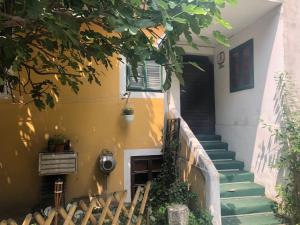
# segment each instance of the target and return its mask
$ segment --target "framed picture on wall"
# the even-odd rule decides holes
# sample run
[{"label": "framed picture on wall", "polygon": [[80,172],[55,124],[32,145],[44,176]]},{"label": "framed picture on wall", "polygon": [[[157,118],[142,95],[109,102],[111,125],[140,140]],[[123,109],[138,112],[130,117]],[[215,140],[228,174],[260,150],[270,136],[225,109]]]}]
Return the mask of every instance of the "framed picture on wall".
[{"label": "framed picture on wall", "polygon": [[253,39],[250,40],[238,46],[231,50],[230,51],[230,93],[244,90],[254,88],[254,60]]}]

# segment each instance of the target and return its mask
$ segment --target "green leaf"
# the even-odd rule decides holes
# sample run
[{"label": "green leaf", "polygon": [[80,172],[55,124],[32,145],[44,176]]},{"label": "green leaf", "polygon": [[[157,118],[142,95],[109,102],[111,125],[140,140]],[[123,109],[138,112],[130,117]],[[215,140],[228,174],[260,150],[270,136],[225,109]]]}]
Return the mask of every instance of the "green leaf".
[{"label": "green leaf", "polygon": [[227,47],[230,47],[229,40],[227,37],[220,33],[222,32],[219,31],[215,31],[214,30],[213,35],[217,42]]},{"label": "green leaf", "polygon": [[166,9],[164,10],[168,9],[168,5],[165,1],[161,0],[152,0],[155,1],[157,5],[163,9]]},{"label": "green leaf", "polygon": [[216,17],[216,21],[221,25],[227,29],[232,29],[232,28],[231,24],[227,21],[223,19],[220,17]]},{"label": "green leaf", "polygon": [[46,104],[52,108],[54,107],[54,100],[52,96],[48,93],[46,93]]},{"label": "green leaf", "polygon": [[168,3],[170,8],[173,9],[178,5],[178,4],[172,1],[171,1]]},{"label": "green leaf", "polygon": [[223,7],[225,6],[225,0],[215,0],[215,3],[220,6]]},{"label": "green leaf", "polygon": [[142,4],[142,0],[131,0],[131,3],[135,6],[140,6]]},{"label": "green leaf", "polygon": [[208,44],[212,44],[211,43],[210,39],[206,36],[201,36],[203,35],[199,36],[199,38],[203,41]]},{"label": "green leaf", "polygon": [[201,30],[198,22],[193,16],[190,20],[190,26],[192,31],[196,34],[200,34],[200,32]]},{"label": "green leaf", "polygon": [[167,31],[173,31],[173,27],[172,24],[167,22],[165,27]]},{"label": "green leaf", "polygon": [[207,9],[205,9],[201,7],[191,4],[183,4],[182,9],[185,12],[191,15],[207,15]]},{"label": "green leaf", "polygon": [[155,26],[155,22],[153,20],[147,19],[141,19],[143,20],[138,20],[135,24],[137,27],[142,28],[146,28]]},{"label": "green leaf", "polygon": [[233,5],[237,4],[238,0],[226,0],[226,2],[232,5]]},{"label": "green leaf", "polygon": [[188,64],[189,64],[202,71],[204,72],[206,71],[197,64],[197,63],[189,61]]},{"label": "green leaf", "polygon": [[175,17],[171,19],[174,21],[182,24],[186,24],[187,22],[187,20],[183,18],[179,17]]},{"label": "green leaf", "polygon": [[43,109],[45,109],[45,103],[40,99],[36,98],[35,100],[34,98],[34,103],[37,108],[41,111]]}]

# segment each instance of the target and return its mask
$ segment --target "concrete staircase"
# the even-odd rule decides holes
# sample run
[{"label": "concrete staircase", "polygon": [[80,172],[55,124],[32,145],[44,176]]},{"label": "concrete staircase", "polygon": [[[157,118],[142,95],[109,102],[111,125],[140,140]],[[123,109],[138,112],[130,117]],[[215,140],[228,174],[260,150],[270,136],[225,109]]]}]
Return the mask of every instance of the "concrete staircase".
[{"label": "concrete staircase", "polygon": [[274,216],[272,210],[273,202],[265,197],[265,190],[263,186],[254,183],[254,176],[251,172],[244,171],[244,163],[235,159],[235,152],[228,151],[228,144],[221,141],[221,136],[217,135],[196,135],[198,139],[214,163],[220,174],[220,185],[222,224],[225,225],[277,225],[282,223]]}]

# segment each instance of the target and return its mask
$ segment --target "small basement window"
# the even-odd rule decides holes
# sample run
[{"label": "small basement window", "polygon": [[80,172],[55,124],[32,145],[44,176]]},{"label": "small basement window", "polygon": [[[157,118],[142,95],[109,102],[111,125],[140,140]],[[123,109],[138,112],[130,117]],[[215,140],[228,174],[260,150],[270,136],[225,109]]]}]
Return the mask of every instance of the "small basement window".
[{"label": "small basement window", "polygon": [[142,65],[138,66],[137,71],[138,69],[138,76],[135,78],[132,72],[131,66],[127,64],[126,71],[126,90],[128,91],[132,91],[153,92],[161,92],[162,90],[162,66],[158,64],[153,61],[144,61],[146,62]]},{"label": "small basement window", "polygon": [[2,96],[3,97],[7,97],[8,93],[6,85],[2,84],[0,86],[0,98]]}]

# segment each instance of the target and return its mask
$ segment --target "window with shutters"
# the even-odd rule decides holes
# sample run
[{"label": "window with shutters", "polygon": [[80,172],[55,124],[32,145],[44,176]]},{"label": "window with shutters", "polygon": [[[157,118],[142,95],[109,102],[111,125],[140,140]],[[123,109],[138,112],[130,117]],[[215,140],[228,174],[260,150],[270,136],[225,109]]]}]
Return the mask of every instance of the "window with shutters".
[{"label": "window with shutters", "polygon": [[153,92],[161,92],[162,90],[162,66],[158,64],[157,64],[153,61],[145,61],[145,63],[137,67],[138,74],[137,77],[134,76],[130,65],[127,65],[126,72],[126,90],[128,91],[132,91]]}]

